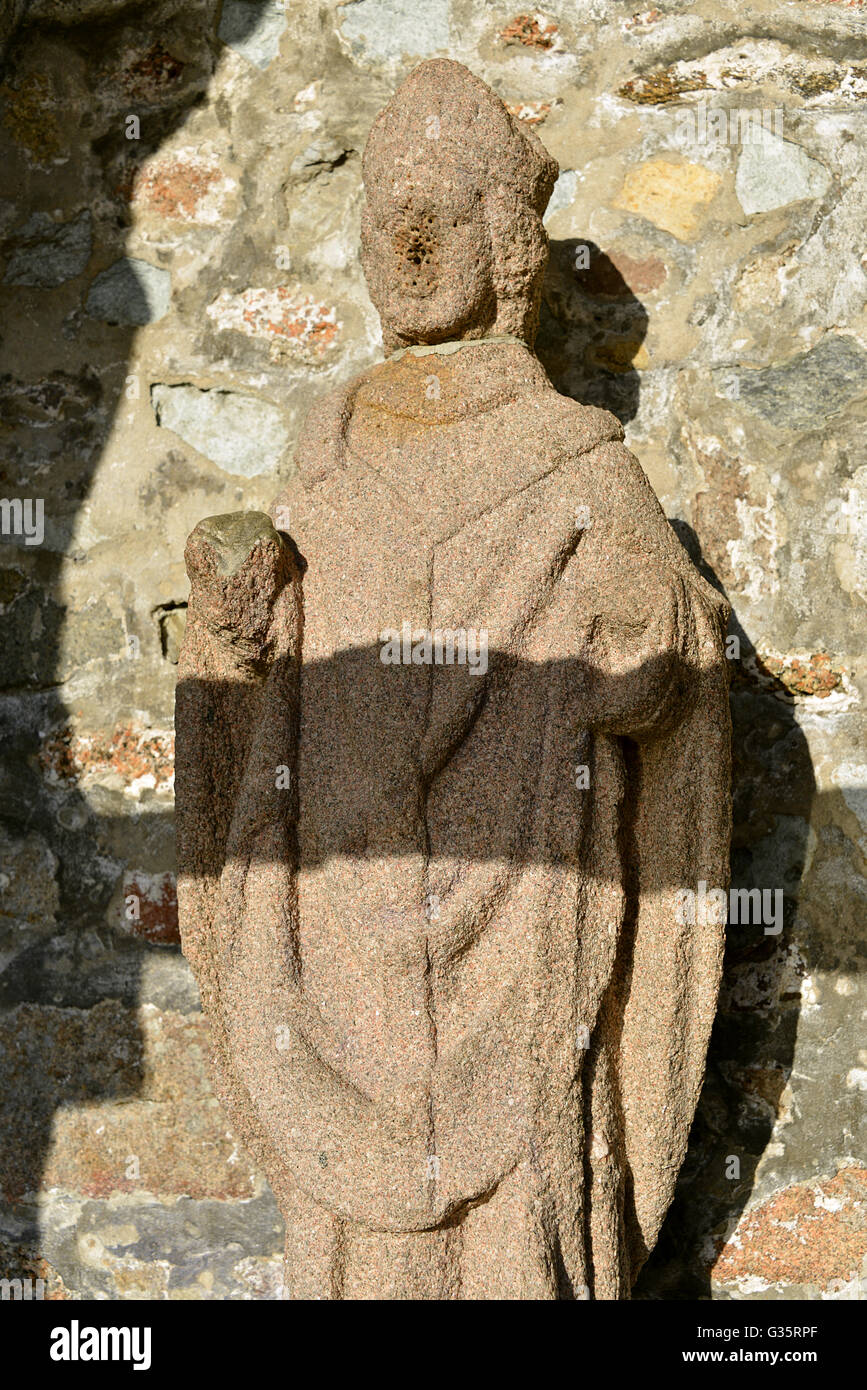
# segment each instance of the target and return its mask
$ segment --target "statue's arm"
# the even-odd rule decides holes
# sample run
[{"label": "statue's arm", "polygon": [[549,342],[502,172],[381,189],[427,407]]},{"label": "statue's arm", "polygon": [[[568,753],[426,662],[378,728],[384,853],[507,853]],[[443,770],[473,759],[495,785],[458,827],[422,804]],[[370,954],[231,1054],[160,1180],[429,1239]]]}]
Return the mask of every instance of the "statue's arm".
[{"label": "statue's arm", "polygon": [[196,971],[206,1002],[212,990],[220,881],[267,684],[285,684],[289,718],[300,643],[300,577],[292,551],[264,513],[241,513],[204,519],[191,534],[185,555],[191,586],[186,631],[179,664],[176,700],[176,814],[181,932],[184,951]]},{"label": "statue's arm", "polygon": [[681,719],[698,689],[698,673],[710,658],[699,631],[705,619],[714,638],[712,659],[725,671],[724,641],[729,611],[726,603],[695,570],[671,528],[636,458],[620,444],[611,442],[592,452],[588,468],[606,483],[606,494],[598,498],[576,550],[575,574],[570,587],[573,620],[576,626],[577,680],[581,688],[582,722],[603,732],[643,740],[663,734]]},{"label": "statue's arm", "polygon": [[624,1221],[631,1282],[654,1245],[682,1163],[701,1084],[720,978],[726,911],[690,923],[681,912],[684,890],[727,889],[730,828],[730,726],[725,638],[729,605],[695,570],[668,523],[636,459],[620,444],[600,447],[580,481],[586,492],[589,478],[602,480],[588,528],[573,551],[576,582],[568,590],[577,652],[578,708],[589,728],[632,741],[624,762],[627,780],[621,808],[622,882],[628,905],[614,973],[594,1032],[594,1049],[616,1061],[619,1088],[618,1148],[628,1175]]}]

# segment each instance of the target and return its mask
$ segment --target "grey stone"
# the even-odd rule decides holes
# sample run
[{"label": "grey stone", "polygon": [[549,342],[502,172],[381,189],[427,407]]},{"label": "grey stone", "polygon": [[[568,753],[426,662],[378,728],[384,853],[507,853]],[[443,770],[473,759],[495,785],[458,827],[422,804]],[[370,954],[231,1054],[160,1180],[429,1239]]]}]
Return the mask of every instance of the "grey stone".
[{"label": "grey stone", "polygon": [[769,211],[802,199],[823,197],[830,184],[830,174],[823,164],[807,155],[801,147],[765,131],[763,140],[743,145],[739,160],[735,184],[737,196],[745,213],[749,215]]},{"label": "grey stone", "polygon": [[163,655],[171,664],[176,665],[178,661],[180,647],[186,623],[186,607],[171,607],[159,610],[157,615],[160,635],[160,644]]},{"label": "grey stone", "polygon": [[89,210],[85,210],[72,220],[57,224],[46,213],[36,213],[29,219],[16,238],[17,244],[10,257],[3,279],[3,283],[40,288],[54,288],[80,274],[85,268],[90,257],[92,244],[91,217]]},{"label": "grey stone", "polygon": [[121,619],[105,602],[92,601],[79,609],[66,609],[64,627],[56,648],[56,673],[64,679],[101,655],[112,653],[120,654],[126,651],[126,632]]},{"label": "grey stone", "polygon": [[[29,583],[24,587],[17,587],[3,615],[3,648],[0,666],[0,689],[21,686],[33,688],[50,683],[56,674],[56,650],[65,617],[65,608],[41,587]],[[39,633],[40,641],[33,641],[33,632]]]},{"label": "grey stone", "polygon": [[449,0],[430,0],[422,7],[413,0],[357,0],[343,9],[340,26],[354,56],[369,60],[400,60],[405,57],[422,57],[449,50],[450,45]]},{"label": "grey stone", "polygon": [[576,170],[564,170],[558,177],[550,200],[545,215],[546,222],[556,213],[570,206],[575,196],[579,181],[579,176]]},{"label": "grey stone", "polygon": [[[261,1196],[235,1202],[183,1197],[167,1202],[146,1194],[100,1200],[76,1201],[65,1194],[54,1194],[43,1211],[43,1244],[47,1258],[67,1286],[85,1297],[111,1298],[128,1297],[130,1285],[138,1285],[144,1297],[232,1299],[272,1299],[281,1297],[283,1226],[273,1197],[267,1189]],[[9,1230],[20,1238],[28,1232],[21,1212],[20,1231]]]},{"label": "grey stone", "polygon": [[53,929],[59,905],[59,892],[57,882],[58,860],[41,836],[32,832],[22,839],[11,836],[0,828],[0,975],[4,972],[9,962]]},{"label": "grey stone", "polygon": [[284,7],[280,0],[224,0],[218,33],[221,40],[253,65],[264,70],[278,54],[281,37],[286,28]]},{"label": "grey stone", "polygon": [[160,947],[157,951],[149,950],[142,956],[138,998],[138,1005],[151,1004],[162,1010],[172,1010],[181,1014],[199,1013],[201,1006],[198,988],[190,966],[175,947]]},{"label": "grey stone", "polygon": [[203,390],[187,384],[175,385],[158,384],[151,389],[151,399],[157,423],[172,430],[226,472],[247,477],[270,473],[275,470],[288,443],[289,435],[282,413],[278,408],[253,396],[217,389]]},{"label": "grey stone", "polygon": [[780,366],[775,365],[755,371],[723,372],[714,375],[729,380],[736,379],[738,396],[747,407],[778,426],[802,430],[819,427],[830,416],[842,411],[849,401],[865,389],[867,382],[867,355],[852,338],[828,334],[810,351]]},{"label": "grey stone", "polygon": [[267,514],[259,512],[229,514],[207,518],[200,525],[199,530],[207,540],[213,552],[219,573],[227,578],[236,575],[257,543],[265,543],[276,538],[277,534]]},{"label": "grey stone", "polygon": [[141,326],[159,319],[168,311],[171,293],[171,278],[169,272],[139,259],[125,257],[116,262],[94,279],[86,303],[86,310],[90,316],[110,323]]},{"label": "grey stone", "polygon": [[305,181],[323,172],[329,172],[343,162],[348,152],[340,142],[325,137],[310,144],[295,159],[290,168],[290,173],[295,179]]}]

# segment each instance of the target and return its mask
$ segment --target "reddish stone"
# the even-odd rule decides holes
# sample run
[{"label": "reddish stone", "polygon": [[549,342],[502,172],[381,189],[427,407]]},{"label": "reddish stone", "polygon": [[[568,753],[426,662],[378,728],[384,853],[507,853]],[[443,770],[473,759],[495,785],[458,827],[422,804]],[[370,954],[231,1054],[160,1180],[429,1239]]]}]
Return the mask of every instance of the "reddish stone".
[{"label": "reddish stone", "polygon": [[532,101],[507,104],[507,111],[526,125],[533,126],[541,124],[548,118],[552,108],[550,102],[542,101]]},{"label": "reddish stone", "polygon": [[151,209],[164,219],[193,220],[196,216],[199,203],[223,177],[219,170],[173,157],[148,167],[133,177],[132,196],[135,201],[148,204]]},{"label": "reddish stone", "polygon": [[662,14],[659,9],[654,8],[646,12],[640,13],[636,13],[624,23],[623,28],[626,32],[637,29],[644,29],[648,28],[662,18]]},{"label": "reddish stone", "polygon": [[508,44],[517,43],[537,48],[551,49],[558,32],[558,26],[552,22],[547,23],[542,29],[537,16],[522,14],[515,17],[500,33],[500,38]]},{"label": "reddish stone", "polygon": [[867,1196],[867,1170],[861,1166],[842,1169],[831,1179],[788,1187],[743,1215],[734,1233],[725,1241],[720,1240],[712,1271],[716,1281],[729,1282],[752,1277],[771,1283],[815,1284],[837,1279],[849,1280],[857,1276],[865,1251],[864,1209]]},{"label": "reddish stone", "polygon": [[297,347],[309,350],[318,355],[326,351],[336,340],[341,326],[334,309],[317,302],[309,295],[302,295],[285,284],[272,289],[250,288],[234,295],[224,290],[206,311],[220,330],[238,331],[252,337],[262,337],[274,340],[283,339]]},{"label": "reddish stone", "polygon": [[771,655],[756,655],[756,667],[759,674],[776,680],[791,694],[825,698],[842,684],[843,672],[832,668],[829,655],[820,651],[806,658],[795,656],[778,657]]},{"label": "reddish stone", "polygon": [[158,42],[150,47],[147,51],[124,67],[119,75],[119,83],[130,96],[146,97],[157,94],[171,87],[181,76],[187,64],[175,57]]},{"label": "reddish stone", "polygon": [[598,254],[593,256],[588,267],[579,271],[576,277],[581,288],[590,295],[601,298],[629,298],[635,291],[644,292],[658,288],[667,279],[667,270],[663,262],[656,258],[635,259],[623,252],[614,251],[606,255]]},{"label": "reddish stone", "polygon": [[[123,887],[124,905],[124,925],[129,931],[153,944],[179,944],[177,888],[175,876],[171,873],[151,874],[138,870],[125,874]],[[138,916],[130,916],[130,909],[137,905]]]},{"label": "reddish stone", "polygon": [[173,782],[174,736],[170,732],[148,729],[138,724],[117,725],[111,733],[102,730],[87,734],[74,731],[70,726],[54,731],[46,740],[40,752],[40,762],[47,780],[57,785],[72,787],[92,775],[97,777],[115,773],[131,786],[143,777],[156,790],[170,790]]}]

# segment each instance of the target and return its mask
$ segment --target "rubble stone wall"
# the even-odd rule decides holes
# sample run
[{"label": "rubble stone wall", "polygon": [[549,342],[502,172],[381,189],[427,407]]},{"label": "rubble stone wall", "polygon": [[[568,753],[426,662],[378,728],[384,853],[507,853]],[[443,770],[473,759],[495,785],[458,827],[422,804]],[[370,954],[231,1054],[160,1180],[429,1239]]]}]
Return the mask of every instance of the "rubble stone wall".
[{"label": "rubble stone wall", "polygon": [[378,358],[382,343],[359,267],[360,156],[372,118],[419,58],[452,55],[485,79],[548,146],[562,169],[546,220],[552,248],[537,349],[560,391],[616,411],[685,547],[732,602],[732,704],[735,730],[733,886],[783,893],[783,922],[734,924],[704,1092],[677,1198],[637,1297],[855,1298],[866,1289],[864,1097],[867,778],[864,726],[867,553],[865,158],[867,143],[867,11],[863,0],[672,0],[636,13],[633,0],[563,0],[542,14],[478,0],[156,0],[0,0],[5,65],[0,80],[0,421],[0,675],[0,1276],[32,1275],[55,1297],[279,1298],[282,1226],[267,1184],[234,1139],[208,1081],[206,1028],[177,934],[172,821],[173,687],[188,590],[182,559],[185,537],[203,515],[265,507],[290,474],[297,429],[312,401]]}]

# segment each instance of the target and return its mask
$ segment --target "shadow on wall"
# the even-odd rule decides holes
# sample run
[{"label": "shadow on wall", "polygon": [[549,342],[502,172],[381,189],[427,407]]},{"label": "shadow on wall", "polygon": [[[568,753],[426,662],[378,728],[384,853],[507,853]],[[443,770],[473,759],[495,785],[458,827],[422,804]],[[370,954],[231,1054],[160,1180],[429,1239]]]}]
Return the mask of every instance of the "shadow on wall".
[{"label": "shadow on wall", "polygon": [[571,238],[551,241],[549,262],[545,278],[536,351],[556,389],[575,400],[609,410],[625,425],[637,415],[641,380],[634,364],[647,332],[648,313],[612,260],[592,240]]},{"label": "shadow on wall", "polygon": [[[731,886],[736,889],[780,887],[784,894],[783,931],[778,935],[766,935],[763,927],[729,924],[720,1002],[709,1049],[706,1076],[676,1194],[656,1246],[634,1290],[634,1298],[710,1298],[710,1266],[720,1244],[711,1237],[714,1230],[730,1233],[749,1200],[758,1164],[770,1140],[785,1087],[791,1074],[800,1010],[800,992],[794,978],[790,993],[784,986],[792,950],[802,949],[810,971],[836,968],[837,960],[824,960],[813,945],[798,940],[794,919],[807,853],[808,826],[818,807],[815,777],[806,737],[797,723],[790,691],[770,673],[759,681],[743,659],[734,666],[730,704],[733,729]],[[702,556],[698,537],[685,522],[672,523],[696,566],[721,594],[726,591]],[[753,655],[754,646],[733,612],[729,631],[739,639],[741,658]],[[772,841],[785,834],[783,883],[773,858]]]},{"label": "shadow on wall", "polygon": [[[2,35],[0,158],[5,176],[0,215],[0,296],[7,324],[0,347],[0,495],[44,501],[45,535],[42,545],[25,546],[17,535],[0,537],[0,732],[0,841],[18,855],[6,863],[0,909],[0,1221],[0,1277],[42,1276],[37,1198],[46,1183],[54,1117],[58,1109],[136,1096],[143,1085],[143,1040],[136,1017],[143,965],[153,947],[109,925],[109,905],[119,886],[111,871],[134,849],[137,865],[172,852],[172,818],[161,814],[122,818],[99,814],[76,788],[74,770],[64,763],[64,732],[71,716],[61,690],[93,658],[114,650],[131,673],[114,685],[105,724],[129,721],[142,703],[124,626],[108,614],[98,592],[83,612],[71,612],[64,599],[64,573],[89,559],[73,542],[116,414],[124,403],[126,366],[137,327],[154,318],[168,292],[168,273],[124,256],[135,173],[201,102],[221,49],[217,34],[238,46],[260,26],[268,0],[165,0],[149,8],[143,32],[139,3],[88,0],[76,5],[35,0],[22,27]],[[130,1190],[122,1168],[85,1153],[70,1156],[99,1191]],[[139,117],[138,139],[127,139],[128,114]],[[50,733],[55,732],[53,756],[45,754]]]},{"label": "shadow on wall", "polygon": [[[6,1207],[0,1226],[1,1274],[39,1274],[40,1239],[35,1199],[43,1186],[55,1112],[66,1105],[136,1096],[143,1081],[143,1042],[134,1014],[149,946],[106,925],[115,884],[106,879],[105,860],[120,859],[132,833],[130,819],[97,814],[80,792],[47,779],[40,755],[46,731],[64,728],[70,715],[59,690],[92,654],[124,649],[126,637],[97,602],[82,615],[66,611],[61,567],[88,562],[69,548],[124,391],[126,367],[135,329],[152,314],[152,287],[121,266],[135,164],[155,152],[200,100],[218,52],[217,25],[236,42],[257,25],[262,4],[200,0],[196,6],[163,3],[146,21],[158,40],[143,38],[130,3],[109,22],[86,21],[99,4],[78,6],[86,22],[51,27],[51,0],[40,0],[40,28],[20,30],[10,43],[3,81],[6,110],[0,145],[7,180],[2,220],[3,298],[32,325],[27,340],[0,344],[0,409],[5,436],[0,489],[5,497],[43,497],[47,520],[44,546],[0,546],[0,595],[3,629],[0,824],[10,837],[39,836],[58,864],[59,898],[39,912],[32,894],[0,978],[0,1180]],[[769,1136],[771,1121],[739,1123],[741,1094],[729,1081],[730,1057],[768,1069],[770,1052],[783,1079],[791,1060],[797,1013],[793,1004],[771,1042],[772,1023],[749,1012],[720,1014],[705,1089],[678,1197],[637,1292],[640,1296],[695,1297],[707,1292],[692,1255],[698,1237],[716,1221],[735,1217],[749,1194],[752,1171]],[[553,242],[538,351],[559,390],[631,420],[637,411],[640,379],[632,363],[647,329],[647,313],[613,263],[593,243]],[[814,785],[805,744],[790,709],[774,695],[743,682],[733,692],[736,735],[734,884],[750,886],[758,872],[752,850],[768,829],[755,814],[760,784],[769,776],[780,778],[780,804],[787,816],[808,818]],[[780,941],[736,928],[729,954],[730,971],[783,950]],[[76,94],[92,93],[93,112],[84,114],[85,140],[63,163],[64,125],[72,122]],[[156,813],[137,826],[143,853],[171,837],[171,818]],[[740,1185],[725,1181],[723,1157],[730,1152],[746,1154]],[[130,109],[141,115],[141,139],[132,149],[124,134],[123,114]],[[123,707],[106,712],[107,720],[122,719],[139,704],[132,674]],[[795,865],[787,889],[786,941],[799,874]],[[123,1174],[106,1173],[106,1190],[124,1190]],[[783,743],[792,775],[789,783],[776,752]],[[576,253],[589,246],[590,264],[576,271]]]}]

